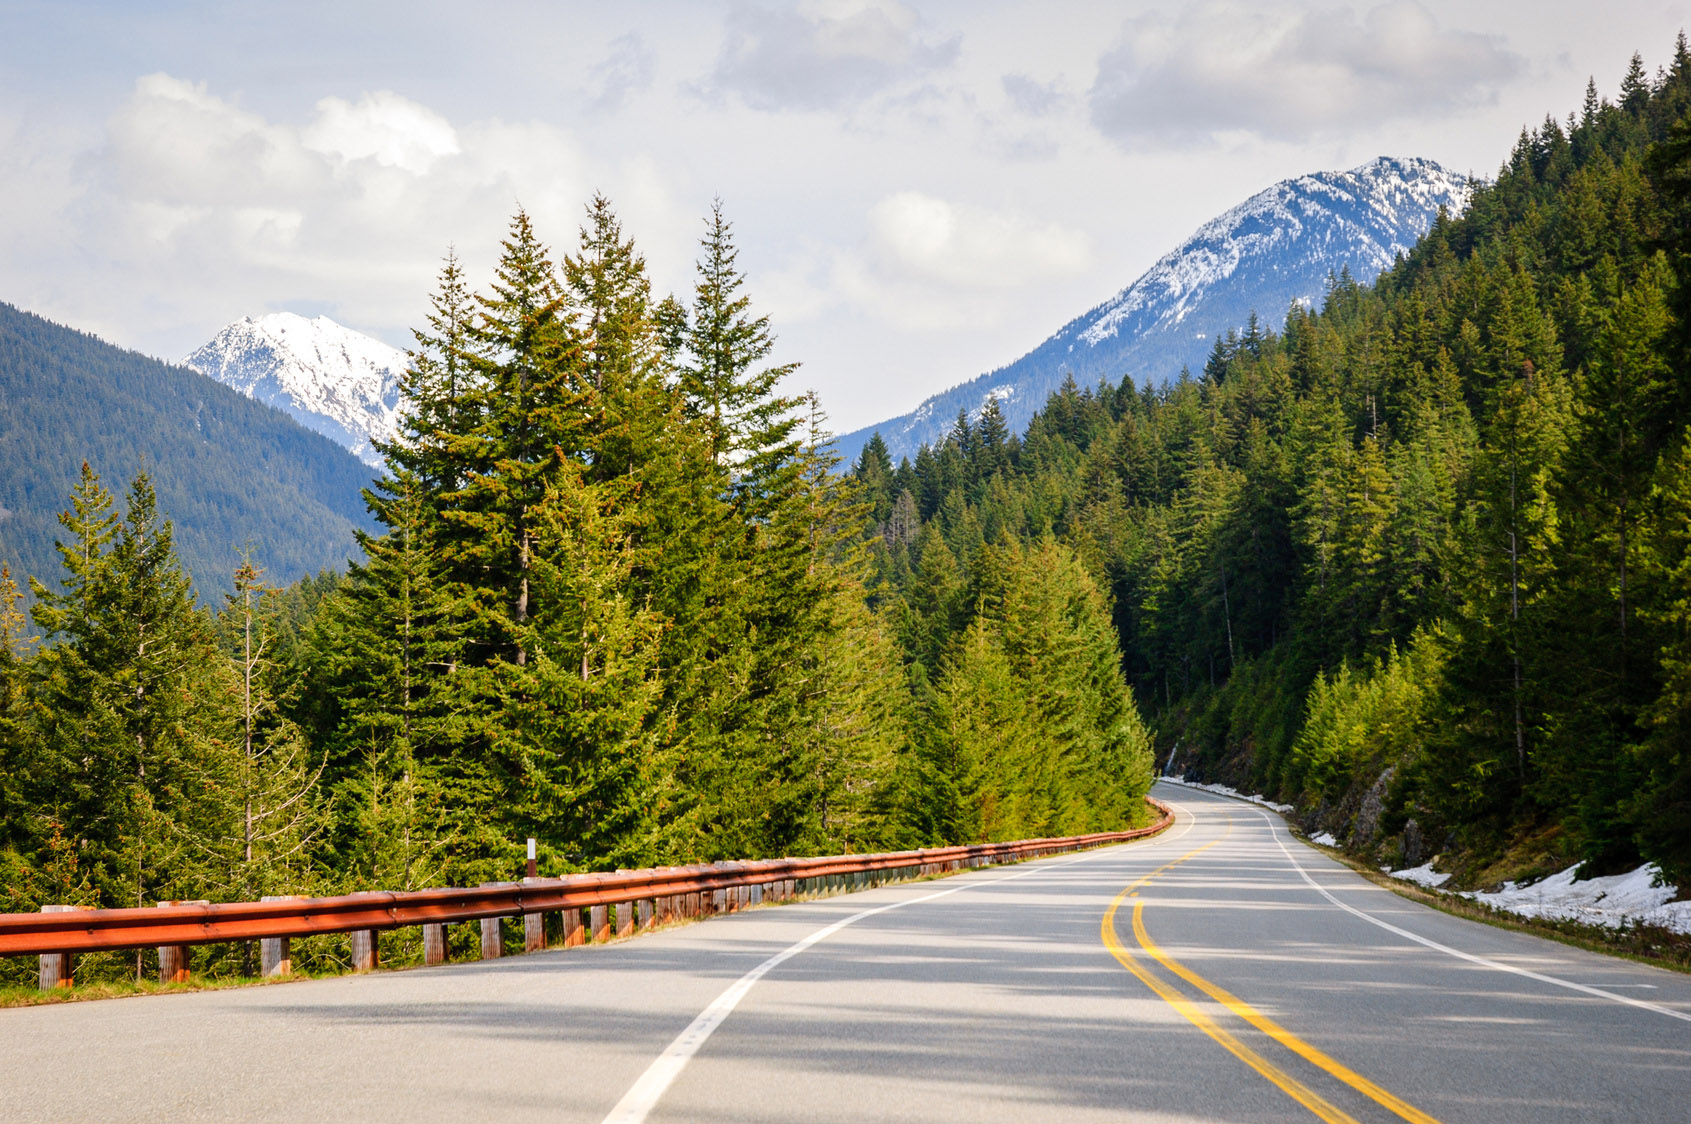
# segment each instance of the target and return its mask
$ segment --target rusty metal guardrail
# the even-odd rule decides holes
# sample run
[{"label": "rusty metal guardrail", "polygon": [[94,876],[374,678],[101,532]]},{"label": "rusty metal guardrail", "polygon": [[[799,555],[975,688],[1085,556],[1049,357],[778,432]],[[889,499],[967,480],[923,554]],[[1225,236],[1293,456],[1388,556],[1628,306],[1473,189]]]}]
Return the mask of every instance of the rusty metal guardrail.
[{"label": "rusty metal guardrail", "polygon": [[34,914],[0,914],[0,956],[41,955],[42,987],[70,986],[72,954],[159,946],[165,979],[186,979],[189,945],[262,939],[266,974],[287,974],[289,937],[352,933],[354,969],[376,966],[376,933],[408,926],[424,926],[426,963],[445,961],[444,925],[458,922],[483,921],[483,957],[501,955],[498,920],[523,916],[527,949],[545,948],[542,918],[549,913],[565,913],[565,944],[584,943],[580,910],[591,910],[593,940],[611,936],[608,907],[619,906],[616,933],[622,936],[663,921],[727,911],[769,900],[779,901],[822,890],[869,884],[885,877],[919,877],[1113,844],[1153,835],[1167,828],[1174,814],[1164,803],[1146,798],[1161,816],[1155,825],[1130,831],[885,853],[746,861],[524,879],[475,887],[396,892],[371,891],[321,898],[298,897],[234,903],[160,903],[157,907],[83,910],[51,905]]}]

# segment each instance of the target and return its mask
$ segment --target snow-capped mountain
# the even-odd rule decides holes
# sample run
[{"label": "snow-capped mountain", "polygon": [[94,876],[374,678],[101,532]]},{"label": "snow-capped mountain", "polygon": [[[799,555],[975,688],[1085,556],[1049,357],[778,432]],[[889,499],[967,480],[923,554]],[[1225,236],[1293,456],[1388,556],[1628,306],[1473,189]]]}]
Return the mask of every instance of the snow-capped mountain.
[{"label": "snow-capped mountain", "polygon": [[1025,356],[1004,367],[927,399],[911,413],[840,437],[836,450],[849,461],[878,430],[895,461],[950,431],[960,408],[975,414],[994,396],[1013,431],[1019,432],[1069,374],[1083,387],[1130,376],[1139,384],[1169,382],[1185,367],[1200,370],[1218,335],[1242,327],[1254,310],[1267,327],[1278,328],[1293,301],[1320,303],[1331,275],[1347,268],[1355,280],[1366,285],[1423,235],[1442,206],[1454,214],[1464,208],[1472,188],[1469,180],[1429,160],[1382,157],[1346,172],[1322,172],[1282,181],[1205,224],[1126,289],[1071,322]]},{"label": "snow-capped mountain", "polygon": [[398,382],[408,363],[404,352],[322,316],[311,319],[285,312],[238,320],[185,358],[182,364],[259,401],[288,413],[303,425],[338,442],[373,467],[381,463],[370,440],[391,438],[395,430],[399,400]]}]

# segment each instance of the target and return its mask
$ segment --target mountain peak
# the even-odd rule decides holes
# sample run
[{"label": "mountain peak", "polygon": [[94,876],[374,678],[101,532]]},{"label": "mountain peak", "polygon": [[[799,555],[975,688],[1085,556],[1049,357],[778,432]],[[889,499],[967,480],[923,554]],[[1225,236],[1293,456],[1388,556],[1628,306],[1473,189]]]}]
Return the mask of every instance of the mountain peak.
[{"label": "mountain peak", "polygon": [[407,365],[406,353],[321,315],[311,319],[291,312],[277,312],[235,321],[185,358],[183,364],[293,417],[303,425],[337,441],[373,467],[381,462],[370,442],[390,438],[396,430],[399,401],[398,383]]},{"label": "mountain peak", "polygon": [[1085,386],[1130,376],[1138,383],[1163,383],[1177,377],[1183,367],[1200,368],[1218,335],[1243,327],[1252,311],[1275,324],[1293,303],[1314,304],[1324,296],[1329,277],[1345,270],[1360,284],[1370,283],[1423,235],[1442,206],[1453,213],[1465,209],[1473,182],[1424,158],[1381,156],[1349,170],[1311,173],[1278,182],[1207,222],[1131,284],[1070,323],[1016,362],[929,398],[909,414],[840,437],[835,449],[849,461],[878,430],[895,460],[944,437],[960,409],[977,415],[989,397],[997,399],[1011,429],[1019,432],[1067,376]]}]

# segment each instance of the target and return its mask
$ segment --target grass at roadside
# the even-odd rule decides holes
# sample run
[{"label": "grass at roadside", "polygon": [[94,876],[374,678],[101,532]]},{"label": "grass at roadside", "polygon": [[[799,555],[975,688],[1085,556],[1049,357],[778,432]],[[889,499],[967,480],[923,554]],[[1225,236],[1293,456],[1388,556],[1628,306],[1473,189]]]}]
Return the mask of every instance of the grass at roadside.
[{"label": "grass at roadside", "polygon": [[[317,977],[303,973],[297,973],[289,977],[276,979],[243,977],[194,977],[185,983],[161,984],[151,980],[119,979],[77,983],[75,987],[45,992],[26,986],[0,986],[0,1009],[140,996],[160,995],[246,987],[279,985]],[[326,976],[339,973],[322,973]]]}]

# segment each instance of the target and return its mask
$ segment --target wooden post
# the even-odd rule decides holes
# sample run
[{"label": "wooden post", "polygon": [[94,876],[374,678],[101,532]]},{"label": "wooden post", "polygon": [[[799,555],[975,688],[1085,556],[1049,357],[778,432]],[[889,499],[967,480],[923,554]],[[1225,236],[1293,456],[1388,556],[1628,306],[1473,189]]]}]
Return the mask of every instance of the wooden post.
[{"label": "wooden post", "polygon": [[611,935],[609,916],[609,908],[607,904],[598,904],[590,907],[590,920],[591,940],[596,943],[609,940]]},{"label": "wooden post", "polygon": [[[39,959],[39,989],[45,991],[51,991],[60,988],[70,989],[73,985],[73,954],[66,952],[40,954]],[[40,913],[53,913],[74,911],[80,907],[64,904],[42,905]]]},{"label": "wooden post", "polygon": [[565,947],[575,947],[585,943],[585,932],[581,906],[572,906],[564,910],[562,915]]},{"label": "wooden post", "polygon": [[[185,983],[190,979],[191,946],[187,945],[158,946],[159,968],[159,980],[160,984]],[[160,908],[187,904],[210,904],[203,900],[172,900],[155,903]]]},{"label": "wooden post", "polygon": [[480,919],[480,933],[481,959],[500,958],[503,954],[502,919],[497,917]]},{"label": "wooden post", "polygon": [[[523,914],[524,934],[524,952],[542,951],[546,948],[546,944],[543,913],[536,912]],[[530,877],[524,879],[525,885],[540,881],[530,873]],[[531,852],[534,841],[530,840]]]},{"label": "wooden post", "polygon": [[638,927],[643,930],[651,929],[656,922],[656,902],[652,899],[642,899],[636,903],[636,907]]},{"label": "wooden post", "polygon": [[617,936],[622,937],[629,937],[634,935],[636,931],[636,911],[634,902],[621,902],[616,904],[617,928]]},{"label": "wooden post", "polygon": [[[261,977],[266,978],[280,978],[290,976],[292,971],[291,958],[291,943],[289,937],[269,937],[260,939],[260,957]],[[262,896],[261,901],[286,901],[295,899],[295,895]]]},{"label": "wooden post", "polygon": [[443,923],[427,923],[421,926],[422,931],[425,966],[438,966],[448,962],[450,955],[449,943],[447,937],[447,926]]},{"label": "wooden post", "polygon": [[[503,944],[501,918],[480,918],[481,956],[483,960],[498,958],[503,955]],[[508,882],[492,881],[479,883],[479,887],[494,887],[512,885]]]},{"label": "wooden post", "polygon": [[371,972],[379,968],[379,931],[367,930],[353,930],[349,935],[351,949],[352,971],[359,973]]},{"label": "wooden post", "polygon": [[[352,970],[357,973],[372,972],[380,966],[379,931],[374,929],[354,930],[349,933]],[[370,896],[380,893],[377,891],[358,891],[351,896]]]}]

